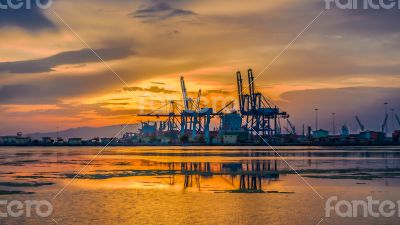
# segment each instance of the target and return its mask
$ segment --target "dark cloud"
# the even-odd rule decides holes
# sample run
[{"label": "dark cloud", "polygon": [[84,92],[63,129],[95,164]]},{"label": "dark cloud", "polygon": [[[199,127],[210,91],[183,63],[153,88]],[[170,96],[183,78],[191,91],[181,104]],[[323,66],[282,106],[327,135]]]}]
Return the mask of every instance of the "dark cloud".
[{"label": "dark cloud", "polygon": [[188,16],[195,15],[197,14],[193,12],[193,11],[181,9],[175,9],[167,16],[169,17],[184,16]]},{"label": "dark cloud", "polygon": [[166,83],[162,82],[150,82],[153,84],[162,85],[166,85]]},{"label": "dark cloud", "polygon": [[232,92],[221,90],[208,90],[204,93],[207,95],[208,94],[216,94],[227,95],[231,93]]},{"label": "dark cloud", "polygon": [[140,87],[135,86],[131,86],[129,87],[123,87],[123,91],[143,91],[144,89]]},{"label": "dark cloud", "polygon": [[[109,104],[99,103],[95,103],[93,104],[59,104],[57,105],[57,109],[41,110],[36,111],[36,112],[37,113],[48,115],[60,115],[58,116],[67,115],[73,115],[77,116],[80,114],[87,112],[95,112],[97,115],[107,117],[116,117],[133,115],[142,111],[143,110],[133,108],[131,109],[112,109],[108,107],[104,107],[111,105]],[[35,113],[35,112],[31,112],[31,113]]]},{"label": "dark cloud", "polygon": [[180,17],[184,17],[197,15],[196,13],[190,10],[183,9],[179,8],[176,8],[172,6],[168,3],[164,1],[150,1],[150,3],[143,5],[138,9],[132,13],[131,12],[130,16],[140,19],[145,22],[155,22],[157,21]]},{"label": "dark cloud", "polygon": [[[106,70],[105,72],[86,75],[76,75],[72,76],[67,74],[66,75],[50,76],[42,76],[22,82],[4,85],[0,86],[0,104],[52,104],[60,102],[60,99],[72,97],[90,96],[94,96],[99,93],[103,93],[112,92],[115,88],[123,86],[118,78]],[[123,72],[117,71],[120,76],[126,79],[127,75]]]},{"label": "dark cloud", "polygon": [[156,93],[175,93],[178,91],[168,90],[163,87],[153,86],[149,87],[151,88],[147,88],[143,90],[146,91]]},{"label": "dark cloud", "polygon": [[115,99],[110,99],[108,100],[115,101],[125,101],[132,100],[132,98],[113,98]]},{"label": "dark cloud", "polygon": [[[109,93],[121,88],[123,85],[120,80],[108,71],[103,71],[105,72],[83,75],[76,75],[72,76],[67,74],[66,75],[50,76],[41,76],[21,82],[12,84],[0,85],[0,104],[56,104],[67,98],[98,96],[99,93]],[[168,94],[172,93],[176,93],[176,91],[166,89],[162,87],[152,86],[148,88],[134,87],[129,88],[125,87],[121,89],[125,91],[144,91],[156,93],[164,93]],[[130,71],[115,70],[126,82],[133,82],[144,78],[138,75],[130,76],[136,72]],[[141,97],[134,93],[132,93],[132,97]]]},{"label": "dark cloud", "polygon": [[[24,5],[18,9],[13,9],[9,7],[6,9],[0,9],[0,28],[5,27],[18,27],[27,30],[32,31],[36,31],[46,29],[56,29],[55,25],[44,15],[41,9],[36,6],[36,0],[30,0],[26,1],[10,1],[15,4],[23,3]],[[0,0],[1,6],[8,6],[7,2],[10,0]],[[27,6],[26,2],[30,3],[31,8],[27,10]],[[48,2],[43,1],[39,1],[44,4]]]},{"label": "dark cloud", "polygon": [[[72,64],[78,64],[82,67],[82,63],[97,62],[99,60],[90,49],[82,49],[82,50],[62,52],[52,56],[40,59],[22,61],[10,62],[0,62],[0,72],[19,73],[37,73],[48,72],[52,71],[54,67],[61,65]],[[125,58],[135,53],[127,47],[118,47],[114,48],[106,48],[94,50],[103,60],[111,60]]]},{"label": "dark cloud", "polygon": [[[3,104],[12,103],[22,103],[24,102],[29,103],[33,97],[34,98],[41,96],[40,97],[40,102],[46,103],[55,103],[54,95],[50,95],[53,93],[44,93],[44,95],[42,95],[43,90],[32,84],[14,84],[12,85],[6,85],[0,86],[0,103],[5,103]],[[32,104],[34,104],[33,102],[37,102],[36,101],[32,101]]]},{"label": "dark cloud", "polygon": [[136,10],[136,12],[135,12],[137,16],[140,16],[140,14],[146,14],[144,15],[151,14],[155,14],[161,12],[168,11],[172,10],[172,7],[166,3],[164,2],[156,2],[158,3],[153,3],[150,5],[144,6],[143,5],[141,9]]},{"label": "dark cloud", "polygon": [[168,90],[163,87],[153,86],[152,86],[149,88],[145,88],[134,86],[130,87],[125,87],[124,86],[123,91],[145,91],[155,93],[167,93],[165,94],[171,93],[175,93],[178,91]]},{"label": "dark cloud", "polygon": [[100,104],[103,104],[101,105],[108,106],[124,106],[129,105],[129,102],[104,102]]},{"label": "dark cloud", "polygon": [[[121,108],[117,109],[111,108],[109,104],[100,103],[86,104],[80,103],[82,104],[60,104],[62,103],[54,105],[58,108],[50,109],[43,109],[27,111],[19,112],[5,112],[13,115],[14,116],[34,116],[38,115],[43,116],[47,115],[50,116],[68,116],[76,118],[80,118],[83,122],[89,120],[91,116],[84,115],[88,112],[92,112],[100,116],[107,118],[122,118],[127,116],[131,116],[137,114],[150,112],[152,110],[145,110],[137,108]],[[7,110],[7,108],[0,107],[0,110]]]}]

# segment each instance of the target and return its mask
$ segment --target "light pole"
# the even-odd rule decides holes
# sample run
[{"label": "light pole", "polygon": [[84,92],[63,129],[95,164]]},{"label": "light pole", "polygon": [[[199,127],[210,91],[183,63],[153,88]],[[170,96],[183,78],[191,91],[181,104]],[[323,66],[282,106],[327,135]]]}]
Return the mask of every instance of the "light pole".
[{"label": "light pole", "polygon": [[392,131],[396,130],[395,129],[395,124],[394,113],[395,109],[393,107],[391,110],[392,116],[391,114],[392,120]]},{"label": "light pole", "polygon": [[[384,103],[385,109],[385,117],[388,115],[387,110],[387,108],[388,102],[386,102]],[[386,124],[386,131],[385,129],[387,135],[388,131],[388,127]]]},{"label": "light pole", "polygon": [[387,108],[388,102],[386,102],[384,103],[385,109],[385,116],[387,113]]},{"label": "light pole", "polygon": [[335,114],[337,113],[332,113],[332,127],[333,135],[335,135]]},{"label": "light pole", "polygon": [[315,110],[315,126],[316,130],[315,128],[316,132],[318,129],[318,110],[320,109],[317,108],[313,110]]}]

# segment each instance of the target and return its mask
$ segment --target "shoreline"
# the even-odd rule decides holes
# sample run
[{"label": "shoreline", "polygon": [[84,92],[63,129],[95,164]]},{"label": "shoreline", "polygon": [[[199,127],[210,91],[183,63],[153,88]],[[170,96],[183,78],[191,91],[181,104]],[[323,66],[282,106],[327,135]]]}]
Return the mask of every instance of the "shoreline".
[{"label": "shoreline", "polygon": [[0,147],[202,147],[200,146],[209,147],[236,147],[234,146],[241,147],[245,146],[252,147],[266,146],[279,147],[293,147],[297,146],[314,147],[331,147],[329,146],[336,147],[358,147],[389,146],[400,147],[400,143],[381,143],[349,144],[303,144],[305,143],[299,144],[269,144],[271,145],[263,144],[254,144],[245,143],[241,144],[223,144],[225,145],[217,144],[141,144],[137,145],[131,144],[111,144],[107,145],[95,144],[90,144],[70,145],[66,144],[58,145],[6,145],[0,145]]}]

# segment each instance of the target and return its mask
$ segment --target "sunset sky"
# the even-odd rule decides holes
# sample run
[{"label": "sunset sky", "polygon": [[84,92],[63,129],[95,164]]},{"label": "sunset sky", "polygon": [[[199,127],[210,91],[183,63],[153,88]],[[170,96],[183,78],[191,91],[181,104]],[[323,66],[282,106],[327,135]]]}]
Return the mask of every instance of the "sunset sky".
[{"label": "sunset sky", "polygon": [[[400,116],[400,10],[325,10],[325,3],[321,0],[273,0],[226,1],[204,0],[200,1],[184,0],[94,0],[76,1],[56,0],[49,9],[9,10],[0,12],[0,135],[13,134],[19,131],[26,133],[55,130],[57,126],[63,129],[85,126],[101,126],[126,123],[143,109],[157,108],[166,100],[181,100],[179,78],[183,75],[192,98],[196,97],[198,89],[202,89],[206,101],[217,106],[236,98],[236,71],[241,70],[243,74],[251,67],[257,76],[314,18],[324,11],[309,27],[256,81],[256,88],[270,98],[291,115],[291,120],[300,128],[303,123],[314,126],[314,108],[320,108],[320,126],[331,131],[331,113],[336,112],[338,127],[347,122],[353,130],[357,127],[353,116],[359,115],[368,129],[379,129],[384,117],[384,102],[389,102],[388,108],[394,108]],[[93,49],[108,65],[103,64],[87,46]]]}]

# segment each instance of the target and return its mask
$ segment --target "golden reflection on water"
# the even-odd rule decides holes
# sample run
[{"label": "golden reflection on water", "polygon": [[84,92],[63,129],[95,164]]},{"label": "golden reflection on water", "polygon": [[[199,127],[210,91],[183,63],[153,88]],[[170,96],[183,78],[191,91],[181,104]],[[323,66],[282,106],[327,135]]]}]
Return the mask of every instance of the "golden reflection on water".
[{"label": "golden reflection on water", "polygon": [[[178,163],[168,163],[152,162],[141,160],[130,165],[125,162],[126,168],[122,171],[132,171],[132,170],[157,174],[153,176],[133,176],[129,177],[129,174],[117,174],[122,170],[116,170],[115,166],[102,166],[101,171],[97,170],[87,173],[89,179],[83,179],[74,183],[79,187],[94,188],[153,188],[157,189],[168,188],[177,190],[198,191],[212,191],[210,192],[223,191],[254,192],[263,192],[270,183],[279,179],[279,173],[277,169],[278,164],[278,160],[254,161],[231,163],[205,163],[201,162],[191,163],[184,162]],[[104,179],[97,173],[107,173],[111,171],[118,171],[114,175],[123,177],[112,177],[108,179]]]},{"label": "golden reflection on water", "polygon": [[[9,182],[8,186],[0,185],[0,190],[9,191],[15,190],[33,192],[33,194],[3,195],[5,199],[43,198],[52,199],[59,190],[68,184],[68,186],[53,203],[56,209],[54,216],[61,224],[297,224],[317,224],[324,215],[324,203],[290,168],[287,163],[294,167],[323,196],[337,195],[349,199],[362,199],[369,195],[382,199],[395,199],[399,198],[400,151],[394,147],[380,148],[341,148],[323,149],[303,147],[278,148],[279,152],[287,162],[273,152],[260,148],[230,147],[214,147],[163,148],[142,148],[116,147],[110,148],[97,158],[81,173],[76,174],[97,154],[98,148],[2,148],[0,152],[0,182]],[[368,218],[363,220],[342,221],[334,219],[327,221],[331,224],[366,224],[375,222]],[[39,218],[19,219],[16,224],[42,224],[47,222]],[[17,186],[22,183],[34,183],[38,186]],[[388,218],[386,224],[397,224]]]}]

